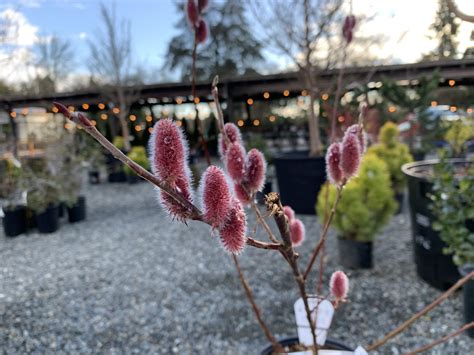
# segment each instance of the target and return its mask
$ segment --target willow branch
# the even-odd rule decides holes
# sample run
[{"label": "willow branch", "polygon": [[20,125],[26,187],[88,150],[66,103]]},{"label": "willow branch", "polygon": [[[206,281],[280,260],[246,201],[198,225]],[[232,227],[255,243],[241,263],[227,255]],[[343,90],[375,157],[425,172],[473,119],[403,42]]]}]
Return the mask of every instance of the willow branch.
[{"label": "willow branch", "polygon": [[447,4],[450,11],[456,15],[457,17],[464,21],[474,23],[474,15],[469,15],[463,12],[458,9],[456,4],[455,4],[454,0],[447,0]]},{"label": "willow branch", "polygon": [[262,316],[253,296],[253,294],[241,270],[240,265],[236,256],[232,255],[235,266],[239,276],[239,278],[243,287],[248,300],[251,305],[258,322],[258,323],[268,340],[272,343],[273,349],[279,352],[283,351],[282,347],[270,331],[268,327],[263,320]]},{"label": "willow branch", "polygon": [[338,187],[337,192],[336,199],[334,203],[328,218],[325,224],[322,234],[318,243],[313,251],[312,255],[305,272],[304,273],[304,278],[306,281],[311,270],[318,255],[324,244],[328,234],[329,228],[335,215],[337,207],[341,198],[342,194],[342,187]]},{"label": "willow branch", "polygon": [[372,351],[384,344],[389,340],[395,336],[399,334],[407,328],[417,320],[429,312],[445,300],[458,289],[471,279],[474,279],[474,270],[461,279],[454,285],[421,311],[417,313],[381,339],[370,345],[365,349],[368,351]]},{"label": "willow branch", "polygon": [[444,342],[445,342],[454,337],[469,329],[474,328],[474,322],[473,322],[466,324],[462,327],[456,331],[443,337],[439,339],[422,347],[407,353],[404,355],[412,355],[427,351],[428,350]]}]

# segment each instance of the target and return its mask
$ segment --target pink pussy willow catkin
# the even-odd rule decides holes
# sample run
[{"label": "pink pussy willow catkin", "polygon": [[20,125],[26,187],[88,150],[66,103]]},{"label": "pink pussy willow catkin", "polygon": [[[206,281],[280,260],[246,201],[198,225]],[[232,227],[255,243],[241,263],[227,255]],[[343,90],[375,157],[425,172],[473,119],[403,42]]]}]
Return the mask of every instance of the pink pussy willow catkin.
[{"label": "pink pussy willow catkin", "polygon": [[346,132],[343,139],[342,143],[341,158],[341,163],[340,165],[346,179],[348,179],[356,175],[358,171],[360,164],[361,156],[359,139],[354,133]]},{"label": "pink pussy willow catkin", "polygon": [[231,208],[232,195],[227,182],[224,172],[219,168],[215,166],[211,166],[207,168],[202,177],[200,190],[205,219],[214,227],[221,226],[226,220]]},{"label": "pink pussy willow catkin", "polygon": [[295,217],[295,213],[293,209],[289,206],[287,206],[287,205],[283,207],[284,214],[287,216],[289,222],[291,222]]},{"label": "pink pussy willow catkin", "polygon": [[188,20],[193,27],[197,26],[199,20],[199,16],[198,5],[196,4],[196,0],[188,0],[186,9],[187,13]]},{"label": "pink pussy willow catkin", "polygon": [[251,197],[247,190],[246,189],[242,184],[243,183],[235,183],[234,186],[234,190],[236,198],[244,205],[247,205],[251,203]]},{"label": "pink pussy willow catkin", "polygon": [[243,249],[245,245],[246,241],[247,224],[246,217],[245,213],[242,206],[239,201],[235,200],[232,202],[232,206],[227,219],[223,226],[219,227],[219,234],[222,245],[225,250],[230,253],[235,254],[239,254]]},{"label": "pink pussy willow catkin", "polygon": [[[224,126],[224,131],[230,143],[242,143],[242,139],[240,131],[236,125],[232,123],[226,123]],[[219,139],[219,152],[222,159],[224,159],[226,155],[228,146],[226,139],[222,136],[224,135],[220,134]]]},{"label": "pink pussy willow catkin", "polygon": [[293,219],[290,223],[290,237],[293,247],[297,247],[301,245],[305,238],[305,229],[304,225],[301,220],[297,219]]},{"label": "pink pussy willow catkin", "polygon": [[237,142],[230,144],[227,150],[226,157],[226,165],[227,171],[230,177],[236,182],[243,182],[245,175],[245,171],[246,155],[245,150],[241,144]]},{"label": "pink pussy willow catkin", "polygon": [[196,38],[198,43],[203,43],[206,41],[208,34],[208,30],[207,23],[202,19],[200,19],[196,27]]},{"label": "pink pussy willow catkin", "polygon": [[247,188],[250,193],[254,193],[262,190],[265,180],[266,171],[267,165],[264,157],[262,153],[257,149],[253,148],[247,154],[247,159],[245,169],[245,184]]},{"label": "pink pussy willow catkin", "polygon": [[341,183],[344,177],[344,174],[341,168],[341,153],[342,147],[340,143],[332,143],[329,147],[326,153],[326,165],[327,177],[331,183],[338,185]]},{"label": "pink pussy willow catkin", "polygon": [[346,133],[351,133],[356,135],[358,139],[359,143],[360,151],[361,154],[365,153],[367,145],[367,135],[365,131],[361,128],[359,124],[354,124],[347,128]]},{"label": "pink pussy willow catkin", "polygon": [[[188,164],[188,147],[181,130],[169,119],[161,119],[155,125],[149,142],[150,162],[153,173],[161,180],[176,191],[181,194],[183,198],[192,203],[190,170]],[[181,219],[187,218],[188,210],[173,198],[163,191],[160,195],[160,200],[167,211],[172,215]]]},{"label": "pink pussy willow catkin", "polygon": [[332,275],[330,279],[330,291],[331,295],[336,299],[336,303],[342,300],[346,299],[348,293],[349,285],[349,280],[345,273],[341,271],[335,271]]}]

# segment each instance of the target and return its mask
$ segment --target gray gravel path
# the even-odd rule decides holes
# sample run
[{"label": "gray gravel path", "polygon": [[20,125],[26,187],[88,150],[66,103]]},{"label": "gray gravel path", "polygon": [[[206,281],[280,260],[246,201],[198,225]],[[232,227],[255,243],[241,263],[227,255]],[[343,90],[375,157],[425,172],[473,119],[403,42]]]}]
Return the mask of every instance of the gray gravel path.
[{"label": "gray gravel path", "polygon": [[[152,187],[146,184],[130,185],[105,185],[91,186],[88,196],[89,215],[87,222],[74,225],[64,223],[58,232],[47,236],[34,233],[11,239],[0,233],[0,348],[6,353],[105,353],[256,354],[266,343],[251,312],[239,283],[231,260],[209,234],[209,229],[202,224],[190,223],[189,227],[169,220],[158,208]],[[408,218],[403,215],[395,217],[377,241],[375,247],[375,269],[368,271],[348,272],[351,279],[350,302],[339,311],[330,336],[339,339],[350,345],[365,344],[376,339],[436,297],[440,293],[419,280],[416,275],[412,258]],[[287,267],[276,253],[247,248],[241,259],[243,269],[254,289],[265,319],[278,337],[295,334],[292,305],[298,294]],[[381,353],[397,354],[424,344],[460,327],[462,320],[461,294],[457,294],[406,332],[381,349]],[[435,354],[467,354],[474,344],[467,336],[463,335],[436,349]],[[303,260],[307,260],[309,251],[317,239],[319,228],[315,217],[302,217],[308,232],[308,239],[300,250]],[[328,241],[328,273],[338,268],[334,235]]]}]

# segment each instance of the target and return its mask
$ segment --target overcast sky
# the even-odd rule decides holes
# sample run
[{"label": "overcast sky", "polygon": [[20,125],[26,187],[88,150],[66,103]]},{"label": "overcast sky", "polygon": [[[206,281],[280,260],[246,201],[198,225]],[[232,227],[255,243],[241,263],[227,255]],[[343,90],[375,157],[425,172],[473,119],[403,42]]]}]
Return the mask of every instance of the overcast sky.
[{"label": "overcast sky", "polygon": [[[20,62],[27,60],[29,50],[39,36],[54,34],[71,42],[77,55],[78,69],[85,70],[85,61],[87,53],[87,40],[94,40],[94,33],[100,24],[99,9],[100,0],[7,0],[0,3],[0,16],[7,11],[13,11],[21,26],[21,33],[18,52]],[[428,38],[430,25],[433,21],[439,0],[353,0],[354,14],[376,15],[375,20],[362,29],[373,34],[382,33],[389,38],[381,48],[374,48],[378,57],[397,63],[404,62],[414,62],[420,59],[421,55],[434,48],[435,43]],[[164,60],[168,41],[175,33],[174,26],[179,17],[173,0],[116,0],[116,4],[118,16],[130,19],[135,52],[137,60],[151,68],[160,68]],[[460,53],[467,47],[474,46],[474,42],[469,39],[474,28],[474,24],[462,23],[459,31]],[[21,66],[16,63],[14,68],[0,67],[0,77],[14,79],[22,76]],[[456,0],[459,8],[474,15],[474,0]],[[284,66],[286,62],[282,61],[278,65]],[[104,1],[105,5],[113,1]],[[0,60],[2,55],[0,48]]]}]

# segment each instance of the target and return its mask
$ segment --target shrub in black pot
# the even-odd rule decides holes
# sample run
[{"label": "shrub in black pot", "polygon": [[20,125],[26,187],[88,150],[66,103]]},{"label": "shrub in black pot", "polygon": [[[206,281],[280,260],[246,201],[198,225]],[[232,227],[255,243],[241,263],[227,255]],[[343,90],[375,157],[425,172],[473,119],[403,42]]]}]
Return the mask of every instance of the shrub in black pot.
[{"label": "shrub in black pot", "polygon": [[322,185],[326,182],[326,174],[325,161],[324,157],[310,157],[307,152],[292,152],[277,155],[274,159],[279,190],[283,203],[292,206],[296,213],[303,214],[314,214],[314,204]]},{"label": "shrub in black pot", "polygon": [[84,196],[79,196],[74,204],[70,205],[69,204],[67,208],[68,216],[68,220],[70,223],[74,223],[79,222],[86,219],[86,200]]},{"label": "shrub in black pot", "polygon": [[413,158],[410,153],[408,145],[399,142],[399,130],[397,125],[392,122],[387,122],[381,128],[378,139],[379,143],[373,145],[368,149],[367,154],[374,154],[386,163],[389,171],[392,188],[399,206],[398,207],[397,213],[401,213],[403,203],[404,191],[406,186],[405,177],[401,169],[402,165],[413,161]]},{"label": "shrub in black pot", "polygon": [[36,220],[38,231],[45,234],[49,233],[53,233],[59,229],[59,204],[50,204],[45,209],[40,212],[36,212],[35,218]]},{"label": "shrub in black pot", "polygon": [[[354,351],[350,347],[340,342],[331,339],[327,339],[325,345],[321,347],[321,349],[330,350],[337,350]],[[298,337],[289,337],[280,340],[277,342],[284,347],[285,350],[288,350],[288,354],[292,353],[291,349],[295,347],[300,343]],[[267,345],[260,353],[260,355],[272,355],[274,351],[273,345]]]},{"label": "shrub in black pot", "polygon": [[[372,244],[376,235],[389,220],[395,211],[396,205],[391,187],[391,183],[386,164],[374,154],[368,154],[363,158],[358,176],[347,183],[338,206],[334,217],[333,224],[339,235],[339,248],[340,262],[343,266],[354,269],[372,267]],[[325,184],[319,194],[316,208],[320,221],[324,223],[325,210],[333,205],[336,197],[336,186]]]},{"label": "shrub in black pot", "polygon": [[4,213],[3,224],[4,231],[6,236],[13,237],[25,233],[27,229],[26,208],[25,206],[17,206],[13,207],[5,208],[3,210]]},{"label": "shrub in black pot", "polygon": [[0,205],[2,208],[4,213],[3,224],[5,235],[11,237],[16,236],[25,232],[27,228],[26,213],[21,185],[22,170],[19,162],[13,158],[0,159]]}]

